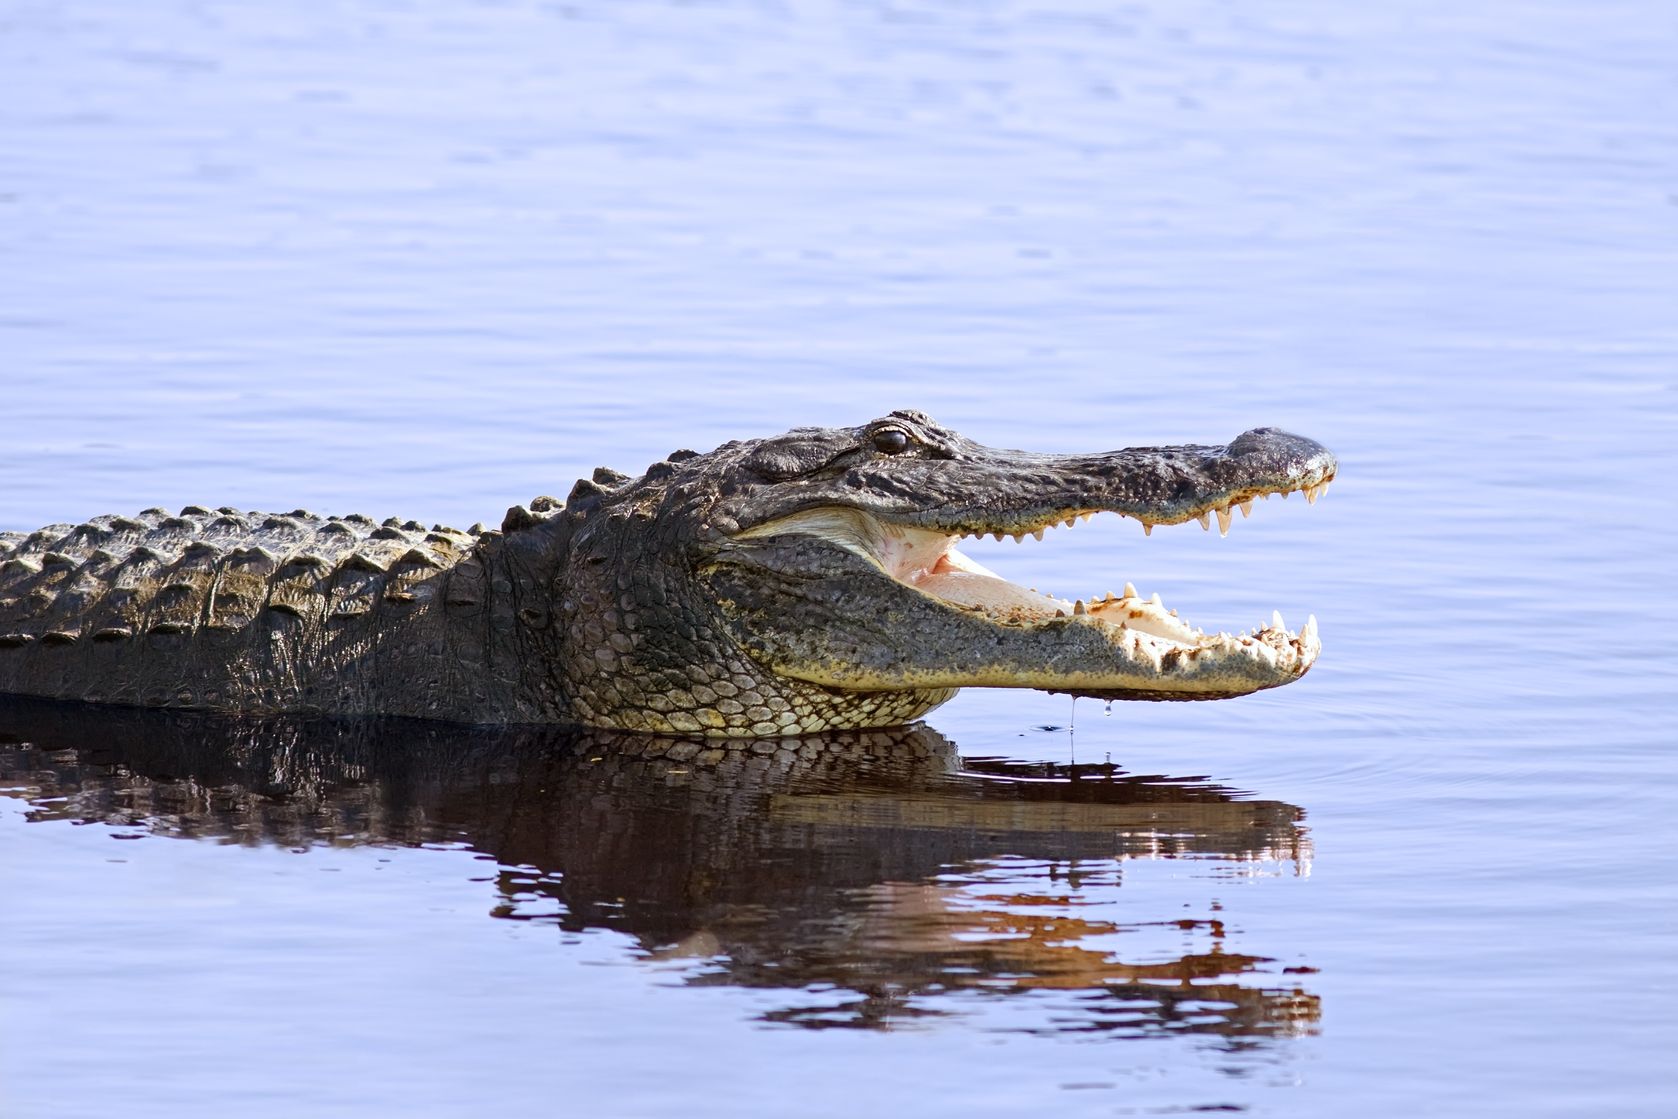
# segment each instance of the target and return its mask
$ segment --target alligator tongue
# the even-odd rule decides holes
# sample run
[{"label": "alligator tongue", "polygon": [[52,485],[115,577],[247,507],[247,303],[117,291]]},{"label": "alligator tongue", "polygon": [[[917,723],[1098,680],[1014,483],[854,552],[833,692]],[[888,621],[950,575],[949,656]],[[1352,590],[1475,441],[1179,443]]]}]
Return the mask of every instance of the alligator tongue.
[{"label": "alligator tongue", "polygon": [[932,570],[914,579],[914,585],[924,592],[956,605],[977,608],[995,616],[1024,615],[1046,618],[1066,609],[1065,603],[1020,586],[1000,577],[952,548],[942,555]]},{"label": "alligator tongue", "polygon": [[965,572],[954,571],[923,576],[915,585],[918,589],[959,606],[975,607],[994,615],[1025,614],[1051,618],[1058,611],[1064,611],[1063,603],[996,577]]}]

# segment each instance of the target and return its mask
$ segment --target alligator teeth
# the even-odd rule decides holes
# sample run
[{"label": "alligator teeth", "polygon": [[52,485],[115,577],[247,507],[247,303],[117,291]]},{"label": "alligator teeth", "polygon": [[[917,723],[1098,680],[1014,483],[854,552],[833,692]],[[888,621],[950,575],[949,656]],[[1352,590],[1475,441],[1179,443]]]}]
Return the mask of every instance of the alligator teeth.
[{"label": "alligator teeth", "polygon": [[1163,602],[1160,593],[1156,592],[1149,598],[1149,603],[1156,608],[1163,608]]},{"label": "alligator teeth", "polygon": [[1122,597],[1126,599],[1134,599],[1138,597],[1138,593],[1133,583],[1127,581],[1124,585]]},{"label": "alligator teeth", "polygon": [[1143,522],[1142,525],[1145,536],[1151,536],[1152,525],[1147,522]]},{"label": "alligator teeth", "polygon": [[1216,510],[1216,514],[1219,526],[1220,537],[1226,537],[1230,527],[1232,516],[1230,509],[1226,506]]},{"label": "alligator teeth", "polygon": [[1317,500],[1322,487],[1311,487],[1304,490],[1308,504],[1314,504]]},{"label": "alligator teeth", "polygon": [[1253,503],[1251,498],[1237,502],[1244,518],[1250,517]]},{"label": "alligator teeth", "polygon": [[1031,534],[1035,540],[1040,541],[1044,538],[1045,530],[1044,528],[1038,528]]},{"label": "alligator teeth", "polygon": [[1280,633],[1286,633],[1287,631],[1283,618],[1279,611],[1273,611],[1271,623],[1272,629]]},{"label": "alligator teeth", "polygon": [[1074,602],[1073,615],[1086,615],[1088,611],[1083,600],[1079,599]]},{"label": "alligator teeth", "polygon": [[1195,518],[1204,530],[1210,530],[1210,516],[1206,513],[1201,513]]},{"label": "alligator teeth", "polygon": [[1092,512],[1085,512],[1078,515],[1080,519],[1087,523],[1088,521],[1092,519],[1095,514]]}]

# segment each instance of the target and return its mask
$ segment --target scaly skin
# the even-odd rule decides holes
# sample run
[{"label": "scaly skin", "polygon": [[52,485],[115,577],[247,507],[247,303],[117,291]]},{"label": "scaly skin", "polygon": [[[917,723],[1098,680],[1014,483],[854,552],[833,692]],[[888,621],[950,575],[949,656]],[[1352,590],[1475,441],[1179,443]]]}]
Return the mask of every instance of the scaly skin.
[{"label": "scaly skin", "polygon": [[705,455],[680,450],[634,479],[600,468],[562,503],[545,497],[509,511],[500,531],[425,529],[420,523],[185,508],[0,535],[0,692],[133,705],[263,713],[389,714],[479,723],[570,723],[644,731],[756,736],[904,725],[968,686],[1027,687],[1107,698],[1220,698],[1288,682],[1303,674],[1317,654],[1314,626],[1292,635],[1279,624],[1247,637],[1198,635],[1157,606],[1129,596],[1084,604],[1029,593],[979,569],[952,548],[961,535],[1032,533],[1091,512],[1114,512],[1153,525],[1219,517],[1259,496],[1299,489],[1313,497],[1335,475],[1335,458],[1312,441],[1263,428],[1222,447],[1163,447],[1058,457],[983,448],[914,412],[900,412],[854,429],[799,429],[775,438],[729,443]]}]

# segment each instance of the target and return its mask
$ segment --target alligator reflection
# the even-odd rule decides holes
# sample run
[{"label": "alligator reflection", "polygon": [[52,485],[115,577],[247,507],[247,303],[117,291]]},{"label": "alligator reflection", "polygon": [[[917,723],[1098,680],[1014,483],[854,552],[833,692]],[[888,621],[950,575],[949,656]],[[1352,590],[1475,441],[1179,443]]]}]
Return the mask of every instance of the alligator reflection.
[{"label": "alligator reflection", "polygon": [[[1114,884],[1127,857],[1206,857],[1237,864],[1308,857],[1296,807],[1249,799],[1198,779],[1138,778],[1106,765],[1032,766],[958,757],[951,743],[927,728],[731,744],[556,728],[477,730],[421,723],[246,720],[0,699],[0,782],[32,801],[31,818],[113,822],[180,837],[296,846],[461,843],[498,862],[496,916],[626,932],[647,959],[682,960],[687,982],[799,990],[804,1001],[767,1014],[766,1019],[809,1026],[881,1027],[951,1010],[974,996],[1053,990],[1077,993],[1072,1006],[1056,1005],[1052,1028],[1139,1036],[1194,1032],[1249,1039],[1313,1031],[1320,1007],[1272,959],[1226,951],[1218,917],[1120,923],[1081,916],[1095,887]],[[1151,927],[1176,939],[1146,962],[1124,962],[1105,945]]]}]

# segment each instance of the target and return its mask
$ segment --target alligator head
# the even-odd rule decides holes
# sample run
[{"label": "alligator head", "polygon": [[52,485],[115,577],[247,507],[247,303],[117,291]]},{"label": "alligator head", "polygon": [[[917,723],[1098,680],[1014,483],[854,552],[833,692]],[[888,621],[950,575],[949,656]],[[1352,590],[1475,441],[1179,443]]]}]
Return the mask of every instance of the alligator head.
[{"label": "alligator head", "polygon": [[539,688],[566,697],[570,717],[588,724],[650,730],[762,735],[895,725],[917,718],[966,686],[1030,688],[1107,699],[1208,699],[1234,696],[1291,682],[1306,673],[1320,650],[1314,620],[1295,633],[1276,623],[1253,634],[1204,634],[1133,591],[1095,601],[1063,601],[1011,583],[960,553],[966,536],[1042,536],[1045,529],[1104,512],[1134,518],[1146,529],[1195,520],[1227,529],[1233,510],[1249,511],[1253,499],[1300,489],[1313,501],[1337,471],[1333,454],[1311,440],[1269,428],[1248,431],[1227,445],[1135,448],[1091,455],[1055,456],[983,447],[909,410],[856,428],[800,429],[769,439],[729,443],[705,455],[679,451],[634,481],[604,470],[577,487],[563,512],[565,561],[555,576],[556,616],[523,660],[555,666]]}]

